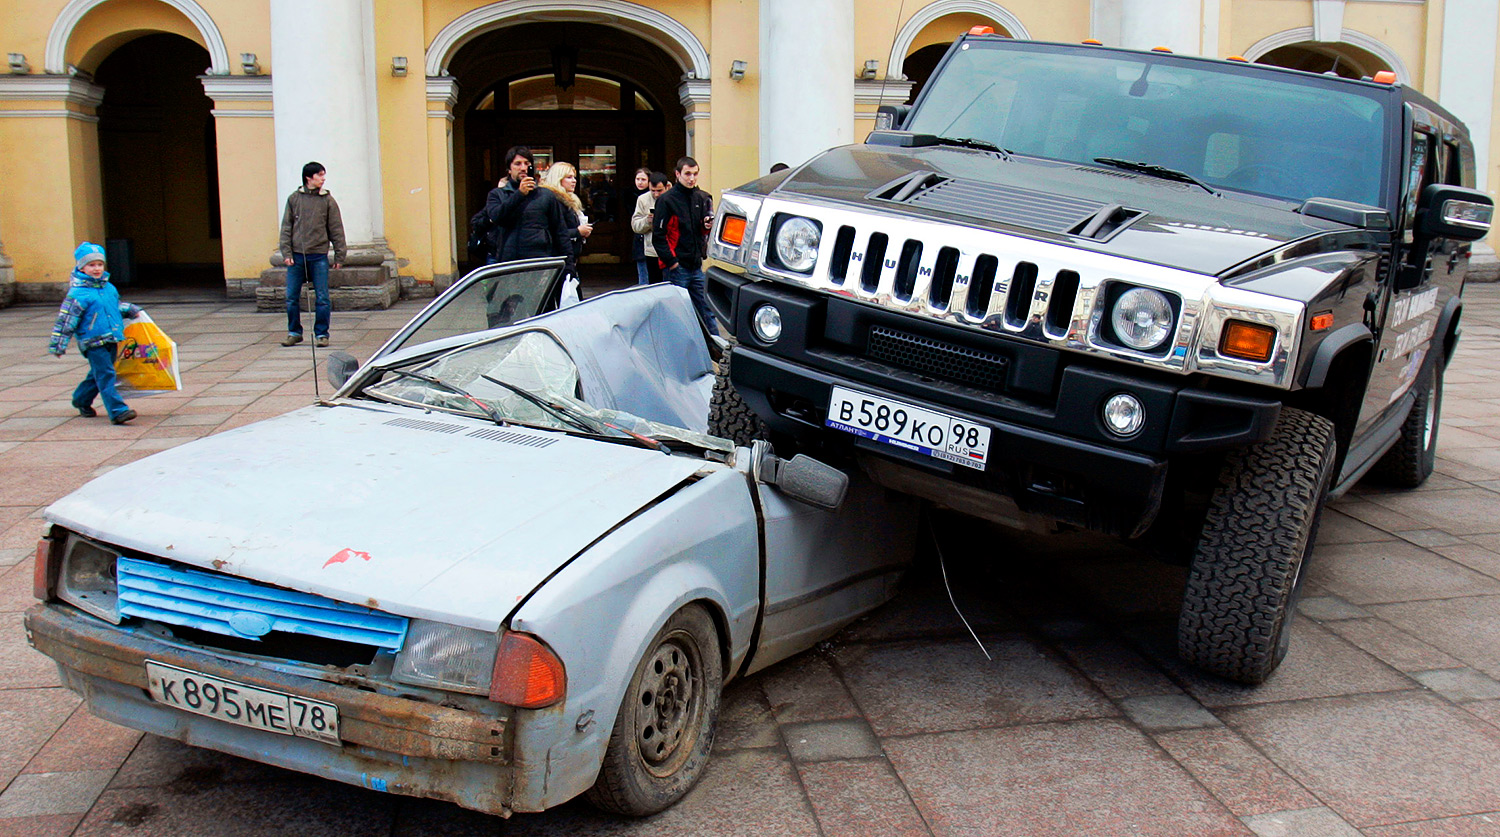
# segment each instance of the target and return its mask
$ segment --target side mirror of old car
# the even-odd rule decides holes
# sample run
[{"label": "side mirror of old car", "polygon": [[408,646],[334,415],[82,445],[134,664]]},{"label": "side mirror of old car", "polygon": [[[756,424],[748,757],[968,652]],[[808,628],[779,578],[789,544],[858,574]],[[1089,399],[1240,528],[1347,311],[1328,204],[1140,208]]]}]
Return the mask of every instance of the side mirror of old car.
[{"label": "side mirror of old car", "polygon": [[842,504],[849,486],[849,476],[842,471],[800,453],[788,461],[777,457],[768,442],[756,441],[753,448],[754,475],[760,482],[776,486],[784,493],[794,499],[825,509],[834,510]]},{"label": "side mirror of old car", "polygon": [[358,360],[348,353],[341,351],[334,351],[329,355],[326,366],[327,378],[334,387],[341,388],[353,375],[359,366]]},{"label": "side mirror of old car", "polygon": [[1461,241],[1474,241],[1486,236],[1490,230],[1494,207],[1494,200],[1479,190],[1444,184],[1431,184],[1423,190],[1418,203],[1418,236],[1424,238],[1444,238]]}]

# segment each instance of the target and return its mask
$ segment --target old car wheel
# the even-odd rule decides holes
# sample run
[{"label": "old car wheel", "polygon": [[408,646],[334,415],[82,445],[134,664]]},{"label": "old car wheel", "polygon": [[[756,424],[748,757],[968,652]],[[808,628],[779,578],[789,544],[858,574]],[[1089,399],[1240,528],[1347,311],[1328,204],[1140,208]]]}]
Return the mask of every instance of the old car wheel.
[{"label": "old car wheel", "polygon": [[1399,440],[1377,463],[1372,470],[1373,474],[1388,484],[1404,488],[1417,488],[1430,476],[1435,466],[1435,454],[1441,414],[1443,379],[1443,361],[1439,358],[1433,361],[1431,370],[1425,377],[1425,385],[1421,386],[1402,426]]},{"label": "old car wheel", "polygon": [[650,644],[636,670],[624,697],[596,783],[587,793],[594,805],[615,813],[638,816],[656,813],[675,803],[693,787],[707,764],[717,724],[723,673],[717,629],[706,610],[692,604],[675,613]]},{"label": "old car wheel", "polygon": [[1246,684],[1262,683],[1285,658],[1295,606],[1332,477],[1337,447],[1332,421],[1295,408],[1284,408],[1269,439],[1229,455],[1220,473],[1191,563],[1178,624],[1178,647],[1181,658],[1209,672]]},{"label": "old car wheel", "polygon": [[730,365],[733,352],[732,346],[719,362],[713,388],[709,415],[708,432],[712,435],[728,439],[738,445],[749,446],[755,441],[769,439],[766,426],[759,416],[747,405],[730,381]]}]

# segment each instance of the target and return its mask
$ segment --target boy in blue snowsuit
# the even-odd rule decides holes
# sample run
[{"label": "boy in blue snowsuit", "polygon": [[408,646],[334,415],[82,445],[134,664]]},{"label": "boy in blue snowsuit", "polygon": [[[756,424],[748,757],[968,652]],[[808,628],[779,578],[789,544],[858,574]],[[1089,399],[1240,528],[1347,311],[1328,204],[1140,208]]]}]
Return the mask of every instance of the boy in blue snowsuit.
[{"label": "boy in blue snowsuit", "polygon": [[75,263],[69,292],[62,303],[47,349],[53,356],[62,356],[70,338],[76,336],[80,349],[89,363],[89,372],[72,394],[72,404],[84,418],[98,415],[92,405],[96,396],[101,396],[112,423],[123,424],[137,417],[137,413],[126,404],[117,391],[115,365],[117,343],[124,339],[123,318],[137,318],[142,311],[138,306],[121,302],[105,268],[105,251],[101,246],[85,241],[74,251]]}]

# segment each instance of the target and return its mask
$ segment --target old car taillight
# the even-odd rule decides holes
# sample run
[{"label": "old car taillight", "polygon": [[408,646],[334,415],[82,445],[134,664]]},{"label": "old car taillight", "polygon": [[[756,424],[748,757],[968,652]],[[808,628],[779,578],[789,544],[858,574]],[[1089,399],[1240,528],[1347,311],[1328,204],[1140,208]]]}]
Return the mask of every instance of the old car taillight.
[{"label": "old car taillight", "polygon": [[501,639],[499,651],[496,657],[489,696],[491,700],[520,708],[532,709],[545,707],[561,701],[565,694],[566,678],[562,661],[541,641],[526,634],[506,632]]}]

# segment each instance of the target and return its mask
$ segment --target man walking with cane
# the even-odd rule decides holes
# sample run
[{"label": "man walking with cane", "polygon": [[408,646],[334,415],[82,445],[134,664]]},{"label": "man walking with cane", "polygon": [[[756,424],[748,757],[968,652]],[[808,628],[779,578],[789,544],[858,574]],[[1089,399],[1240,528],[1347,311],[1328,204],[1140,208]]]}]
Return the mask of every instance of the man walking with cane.
[{"label": "man walking with cane", "polygon": [[333,249],[332,269],[340,269],[347,256],[347,247],[339,207],[331,195],[323,186],[326,180],[326,169],[321,163],[309,162],[302,169],[304,185],[288,197],[280,232],[280,250],[287,268],[286,287],[286,307],[288,318],[288,333],[281,346],[293,346],[303,341],[300,298],[304,283],[309,280],[313,282],[315,297],[314,343],[320,347],[328,347],[331,315],[329,284],[329,248]]}]

